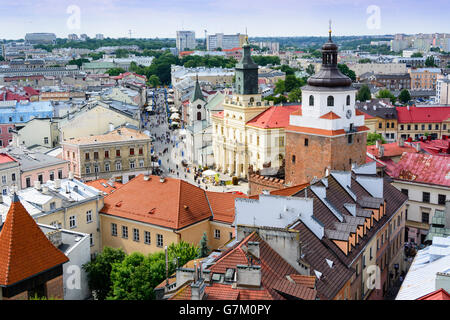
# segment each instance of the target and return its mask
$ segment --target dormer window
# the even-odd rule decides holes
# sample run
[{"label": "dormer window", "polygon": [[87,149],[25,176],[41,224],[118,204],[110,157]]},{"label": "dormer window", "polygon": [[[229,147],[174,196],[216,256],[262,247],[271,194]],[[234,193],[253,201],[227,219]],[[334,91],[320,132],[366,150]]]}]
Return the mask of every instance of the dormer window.
[{"label": "dormer window", "polygon": [[327,106],[334,106],[334,97],[332,96],[328,96],[327,99]]},{"label": "dormer window", "polygon": [[311,95],[309,97],[309,106],[314,106],[314,97],[315,96]]}]

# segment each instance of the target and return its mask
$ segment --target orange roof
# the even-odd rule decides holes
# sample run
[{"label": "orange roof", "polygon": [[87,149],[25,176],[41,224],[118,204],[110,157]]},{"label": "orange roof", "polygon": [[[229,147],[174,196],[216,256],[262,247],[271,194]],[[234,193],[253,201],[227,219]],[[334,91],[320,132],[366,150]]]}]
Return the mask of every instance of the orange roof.
[{"label": "orange roof", "polygon": [[15,194],[13,199],[4,224],[0,234],[0,285],[7,286],[11,285],[62,264],[69,260],[61,251],[52,244],[23,206]]},{"label": "orange roof", "polygon": [[320,117],[322,119],[327,119],[331,120],[336,119],[338,119],[342,118],[340,117],[333,112],[331,111],[325,114]]},{"label": "orange roof", "polygon": [[71,139],[65,139],[64,142],[66,144],[80,145],[93,144],[113,142],[124,141],[142,140],[146,140],[150,139],[149,136],[136,130],[130,128],[122,127],[124,128],[119,128],[115,130],[102,135],[88,136]]},{"label": "orange roof", "polygon": [[0,153],[0,163],[17,162],[16,160],[7,154],[4,153]]},{"label": "orange roof", "polygon": [[271,195],[290,196],[294,196],[293,195],[309,186],[309,183],[305,183],[305,184],[296,185],[291,187],[288,187],[283,189],[275,190],[270,192]]},{"label": "orange roof", "polygon": [[289,105],[287,106],[273,106],[258,115],[246,123],[247,125],[260,128],[283,128],[289,125],[289,119],[291,114],[296,111],[300,110],[300,105]]},{"label": "orange roof", "polygon": [[160,182],[160,176],[150,176],[148,181],[144,180],[144,175],[141,174],[122,186],[114,192],[105,197],[102,213],[110,215],[156,225],[176,230],[208,218],[212,216],[205,191],[183,180],[171,178],[165,178],[164,182]]},{"label": "orange roof", "polygon": [[316,277],[314,276],[309,276],[297,274],[291,274],[290,277],[295,283],[303,285],[309,288],[314,289],[315,285]]},{"label": "orange roof", "polygon": [[105,193],[109,194],[113,192],[117,189],[121,187],[123,184],[118,182],[113,181],[112,185],[109,184],[109,180],[103,179],[97,179],[99,180],[94,180],[84,183],[87,185],[95,188]]},{"label": "orange roof", "polygon": [[[391,143],[381,144],[384,148],[384,156],[382,157],[388,157],[401,156],[404,152],[408,152],[417,153],[417,149],[413,147],[406,144],[402,147],[397,144],[399,143],[395,142]],[[367,152],[378,158],[379,156],[379,149],[375,146],[377,145],[369,145],[371,146],[367,146]]]},{"label": "orange roof", "polygon": [[441,289],[438,290],[424,296],[417,299],[415,300],[450,300],[450,294],[445,290],[441,288]]},{"label": "orange roof", "polygon": [[240,194],[228,193],[215,192],[207,191],[206,193],[213,213],[213,219],[216,220],[228,223],[233,223],[235,216],[235,198],[248,198],[248,196]]},{"label": "orange roof", "polygon": [[224,111],[222,111],[212,114],[212,116],[223,118],[224,116]]}]

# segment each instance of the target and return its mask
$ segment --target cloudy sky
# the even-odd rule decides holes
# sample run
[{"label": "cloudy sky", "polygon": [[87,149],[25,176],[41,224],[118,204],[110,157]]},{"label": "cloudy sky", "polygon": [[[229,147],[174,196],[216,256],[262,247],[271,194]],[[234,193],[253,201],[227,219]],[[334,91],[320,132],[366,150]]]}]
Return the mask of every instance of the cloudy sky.
[{"label": "cloudy sky", "polygon": [[176,30],[194,30],[198,38],[204,37],[205,28],[209,33],[245,33],[246,27],[250,36],[323,36],[327,34],[329,18],[332,20],[333,35],[372,35],[377,34],[450,32],[449,14],[450,10],[450,1],[446,0],[303,0],[0,0],[0,38],[13,39],[23,38],[27,32],[53,32],[59,37],[67,37],[69,33],[86,34],[92,37],[97,33],[102,33],[108,37],[128,37],[131,28],[133,37],[175,37]]}]

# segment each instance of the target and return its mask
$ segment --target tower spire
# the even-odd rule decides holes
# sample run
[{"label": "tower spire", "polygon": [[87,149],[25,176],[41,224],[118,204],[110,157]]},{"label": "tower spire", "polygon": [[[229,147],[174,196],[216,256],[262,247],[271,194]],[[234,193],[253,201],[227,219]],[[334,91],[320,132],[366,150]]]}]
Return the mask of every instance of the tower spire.
[{"label": "tower spire", "polygon": [[329,41],[331,42],[332,41],[331,36],[332,31],[331,28],[331,22],[332,22],[330,18],[329,23]]}]

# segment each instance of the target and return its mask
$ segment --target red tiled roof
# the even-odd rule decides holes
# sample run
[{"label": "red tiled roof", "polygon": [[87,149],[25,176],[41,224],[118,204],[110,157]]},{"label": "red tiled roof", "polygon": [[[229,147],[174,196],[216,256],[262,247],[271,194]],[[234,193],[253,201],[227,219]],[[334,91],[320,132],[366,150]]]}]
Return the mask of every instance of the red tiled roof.
[{"label": "red tiled roof", "polygon": [[415,142],[420,144],[421,149],[431,154],[443,156],[450,156],[450,141],[447,137],[444,141],[444,139],[428,140],[421,141]]},{"label": "red tiled roof", "polygon": [[450,115],[450,106],[442,107],[422,107],[410,106],[408,111],[408,107],[396,107],[397,111],[397,115],[398,123],[432,123],[441,122],[449,119]]},{"label": "red tiled roof", "polygon": [[416,153],[404,153],[401,157],[397,164],[393,163],[387,163],[386,173],[393,178],[403,180],[445,186],[450,186],[450,158],[446,157]]},{"label": "red tiled roof", "polygon": [[29,96],[39,95],[39,90],[35,90],[34,88],[28,86],[24,86],[26,87],[23,87],[23,89],[28,95]]},{"label": "red tiled roof", "polygon": [[10,156],[6,154],[2,153],[0,153],[0,163],[17,162],[17,160],[16,160]]},{"label": "red tiled roof", "polygon": [[315,287],[316,276],[310,276],[295,274],[291,274],[290,277],[295,283],[304,285],[305,286],[312,289]]},{"label": "red tiled roof", "polygon": [[224,118],[224,111],[221,111],[219,112],[211,115],[213,116],[221,118]]},{"label": "red tiled roof", "polygon": [[[97,180],[93,180],[85,183],[87,184],[87,185],[95,188],[99,190],[108,194],[112,193],[123,185],[122,183],[116,182],[114,181],[112,186],[108,184],[109,181],[105,179],[99,179]],[[104,183],[106,186],[106,187],[103,185]]]},{"label": "red tiled roof", "polygon": [[301,108],[300,105],[289,105],[287,106],[273,106],[266,110],[249,121],[246,124],[250,126],[261,128],[283,128],[289,126],[289,120],[290,116],[293,112],[297,111]]},{"label": "red tiled roof", "polygon": [[244,194],[228,193],[215,192],[207,191],[206,194],[213,213],[213,220],[216,220],[228,223],[233,223],[235,216],[235,198],[248,198],[248,196]]},{"label": "red tiled roof", "polygon": [[2,229],[0,233],[0,285],[6,286],[11,285],[69,261],[67,257],[47,239],[46,235],[42,231],[20,202],[16,195],[12,202]]},{"label": "red tiled roof", "polygon": [[[345,133],[345,129],[335,130],[320,129],[314,128],[304,127],[289,125],[285,128],[288,131],[314,134],[328,136],[344,135]],[[365,126],[359,126],[357,129],[358,132],[367,131],[371,130],[367,127]]]},{"label": "red tiled roof", "polygon": [[168,178],[162,183],[159,176],[151,176],[148,181],[144,180],[144,175],[141,174],[125,184],[119,189],[105,197],[102,213],[128,219],[156,225],[176,230],[211,217],[211,213],[205,191],[180,179]]},{"label": "red tiled roof", "polygon": [[441,289],[438,290],[424,296],[417,299],[415,300],[450,300],[450,294],[445,290],[441,288]]},{"label": "red tiled roof", "polygon": [[[397,144],[399,143],[395,142],[391,143],[381,144],[384,148],[384,153],[383,157],[393,157],[402,155],[404,152],[408,152],[417,153],[417,149],[413,147],[406,144],[402,147]],[[379,158],[379,149],[375,146],[377,145],[369,145],[371,146],[367,146],[367,152],[373,155],[378,158]]]},{"label": "red tiled roof", "polygon": [[328,119],[331,120],[338,119],[342,118],[340,117],[333,112],[331,111],[325,114],[320,117],[322,119]]}]

